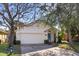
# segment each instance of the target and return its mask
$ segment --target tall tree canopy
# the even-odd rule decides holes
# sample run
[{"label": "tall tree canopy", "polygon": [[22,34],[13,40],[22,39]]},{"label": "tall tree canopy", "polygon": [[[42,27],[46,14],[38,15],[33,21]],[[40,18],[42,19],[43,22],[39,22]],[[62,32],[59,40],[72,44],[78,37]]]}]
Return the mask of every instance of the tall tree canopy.
[{"label": "tall tree canopy", "polygon": [[[78,6],[79,6],[79,4],[74,4],[72,3],[72,4],[69,4],[69,3],[63,3],[63,4],[62,3],[58,3],[58,4],[50,4],[50,7],[49,4],[44,4],[42,10],[44,10],[45,12],[48,12],[47,16],[46,16],[48,19],[44,21],[47,21],[47,24],[50,24],[50,26],[52,26],[53,27],[54,25],[52,25],[53,23],[57,23],[58,25],[62,29],[62,28],[65,28],[69,36],[69,37],[71,36],[71,34],[73,34],[74,31],[76,34],[79,33],[79,23],[78,22],[79,22],[78,16],[79,17],[79,7]],[[52,22],[53,20],[55,20],[55,22]],[[70,37],[69,39],[71,39]],[[46,7],[46,6],[48,6]],[[48,7],[48,8],[47,8]],[[51,16],[52,16],[52,17]],[[53,16],[54,16],[54,17]],[[52,20],[52,21],[51,20]],[[50,22],[49,22],[50,21]]]}]

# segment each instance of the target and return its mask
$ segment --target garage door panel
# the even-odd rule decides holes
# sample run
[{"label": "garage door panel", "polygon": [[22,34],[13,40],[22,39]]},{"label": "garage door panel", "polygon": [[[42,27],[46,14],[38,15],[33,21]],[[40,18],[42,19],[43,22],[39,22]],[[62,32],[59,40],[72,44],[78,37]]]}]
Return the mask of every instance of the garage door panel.
[{"label": "garage door panel", "polygon": [[35,44],[44,43],[44,39],[45,35],[43,34],[22,34],[24,35],[20,35],[22,36],[21,40],[21,44]]}]

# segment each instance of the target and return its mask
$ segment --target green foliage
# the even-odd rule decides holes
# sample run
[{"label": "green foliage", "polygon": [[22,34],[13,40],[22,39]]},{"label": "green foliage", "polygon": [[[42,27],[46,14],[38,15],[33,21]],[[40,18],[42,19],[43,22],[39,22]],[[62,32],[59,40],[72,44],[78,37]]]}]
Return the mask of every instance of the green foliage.
[{"label": "green foliage", "polygon": [[64,32],[64,31],[60,31],[58,35],[59,37],[60,35],[61,39],[62,41],[65,33]]},{"label": "green foliage", "polygon": [[[1,44],[0,47],[0,56],[7,56],[8,54],[6,51],[6,50],[8,46],[7,44]],[[16,49],[16,51],[10,56],[15,56],[19,54],[20,54],[20,46],[19,45],[15,45]]]},{"label": "green foliage", "polygon": [[76,52],[79,52],[79,42],[74,42],[73,45],[72,45]]},{"label": "green foliage", "polygon": [[[79,34],[79,4],[77,4],[76,3],[74,4],[74,3],[70,4],[70,3],[67,3],[65,4],[64,2],[63,4],[59,3],[58,4],[53,4],[53,5],[51,4],[51,6],[45,5],[43,6],[42,10],[45,11],[45,13],[47,13],[46,15],[47,19],[42,19],[45,20],[46,24],[48,24],[50,27],[53,28],[53,26],[58,25],[59,24],[60,27],[62,32],[59,34],[60,35],[60,37],[63,37],[63,35],[64,33],[63,33],[63,26],[65,28],[65,32],[67,32],[70,35],[74,36],[75,34]],[[46,8],[46,6],[50,7],[50,10],[48,8]],[[51,7],[54,7],[55,9],[53,9]],[[45,10],[44,10],[45,9]],[[47,13],[48,12],[48,13]]]},{"label": "green foliage", "polygon": [[60,43],[59,48],[68,49],[73,49],[67,44],[61,44]]}]

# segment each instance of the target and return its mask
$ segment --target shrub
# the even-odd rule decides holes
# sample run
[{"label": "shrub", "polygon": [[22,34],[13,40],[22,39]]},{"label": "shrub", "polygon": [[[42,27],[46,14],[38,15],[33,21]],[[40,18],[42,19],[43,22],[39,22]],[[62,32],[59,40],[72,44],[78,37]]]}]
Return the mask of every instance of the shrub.
[{"label": "shrub", "polygon": [[67,44],[61,44],[60,43],[59,48],[70,49],[72,48]]},{"label": "shrub", "polygon": [[15,44],[18,45],[22,44],[21,43],[20,40],[16,40]]},{"label": "shrub", "polygon": [[48,44],[49,43],[48,40],[44,40],[44,44]]}]

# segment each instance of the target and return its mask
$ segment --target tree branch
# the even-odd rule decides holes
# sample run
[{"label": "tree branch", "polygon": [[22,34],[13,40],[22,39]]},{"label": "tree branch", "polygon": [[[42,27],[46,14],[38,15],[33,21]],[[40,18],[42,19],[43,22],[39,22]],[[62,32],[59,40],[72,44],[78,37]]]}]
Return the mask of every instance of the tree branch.
[{"label": "tree branch", "polygon": [[0,12],[0,14],[10,25],[9,19],[8,18],[4,16],[4,14]]},{"label": "tree branch", "polygon": [[10,14],[8,3],[3,3],[4,6],[6,11],[7,11],[9,18],[9,19],[13,20],[12,17],[11,12]]},{"label": "tree branch", "polygon": [[[9,24],[5,23],[8,22],[2,17],[4,22],[7,26],[9,28],[10,28]],[[5,21],[6,21],[7,22],[5,22]]]},{"label": "tree branch", "polygon": [[19,13],[18,7],[19,3],[16,8],[17,8],[17,9],[16,13],[13,17],[14,20],[15,18]]}]

